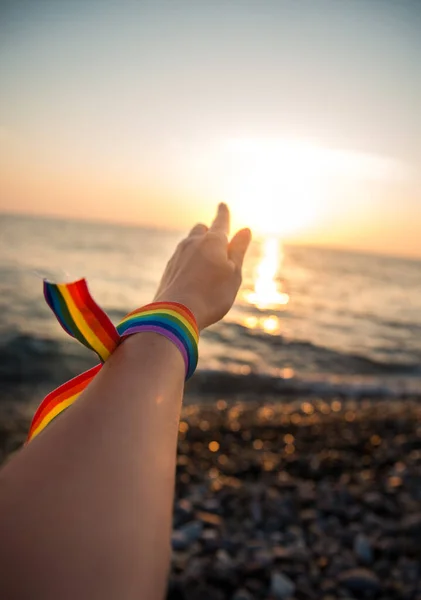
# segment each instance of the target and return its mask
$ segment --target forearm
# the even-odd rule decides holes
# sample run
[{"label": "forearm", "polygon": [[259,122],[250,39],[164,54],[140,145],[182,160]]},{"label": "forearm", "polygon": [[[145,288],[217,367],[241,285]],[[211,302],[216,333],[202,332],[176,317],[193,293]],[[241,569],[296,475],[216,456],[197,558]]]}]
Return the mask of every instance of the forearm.
[{"label": "forearm", "polygon": [[[178,424],[184,378],[192,375],[197,363],[197,333],[221,319],[232,305],[241,282],[241,267],[250,239],[250,230],[240,230],[228,244],[229,209],[221,203],[210,229],[202,224],[196,225],[178,246],[166,268],[154,300],[163,309],[157,313],[148,309],[133,312],[119,326],[118,334],[142,328],[142,323],[171,335],[169,339],[145,332],[132,336],[120,345],[76,402],[44,429],[45,422],[36,420],[30,443],[0,473],[0,597],[15,600],[133,599],[162,600],[169,561],[169,537],[171,524]],[[93,348],[106,358],[115,346],[115,330],[107,324],[94,333],[91,316],[80,310],[78,301],[87,297],[74,282],[71,295],[66,285],[50,285],[46,298],[64,328],[85,342],[93,336]],[[39,415],[50,417],[50,394]],[[161,305],[175,306],[174,311]],[[72,395],[64,399],[71,404]]]},{"label": "forearm", "polygon": [[[184,380],[184,364],[180,353],[170,341],[156,334],[145,333],[128,338],[115,352],[89,387],[72,407],[60,417],[4,468],[0,476],[0,540],[10,540],[0,546],[0,595],[10,598],[123,598],[161,599],[165,586],[171,522],[178,424]],[[18,570],[25,571],[25,579],[18,583],[15,575]]]}]

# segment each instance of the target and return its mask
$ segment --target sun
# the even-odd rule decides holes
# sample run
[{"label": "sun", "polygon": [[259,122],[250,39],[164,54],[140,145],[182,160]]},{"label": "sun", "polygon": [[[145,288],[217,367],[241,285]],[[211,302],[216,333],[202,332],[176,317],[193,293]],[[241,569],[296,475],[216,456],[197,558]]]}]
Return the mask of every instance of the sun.
[{"label": "sun", "polygon": [[319,216],[321,204],[321,164],[323,160],[323,150],[311,144],[291,140],[235,139],[226,142],[225,147],[226,160],[224,177],[225,185],[225,198],[232,208],[233,214],[238,216],[238,225],[249,224],[257,233],[268,234],[275,234],[283,236],[295,233],[315,223]]}]

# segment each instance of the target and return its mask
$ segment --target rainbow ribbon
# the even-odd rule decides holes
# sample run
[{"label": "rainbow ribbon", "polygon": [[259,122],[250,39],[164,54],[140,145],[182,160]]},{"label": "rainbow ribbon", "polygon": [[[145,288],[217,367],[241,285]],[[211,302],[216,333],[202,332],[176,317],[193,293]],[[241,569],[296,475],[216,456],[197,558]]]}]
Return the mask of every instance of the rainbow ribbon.
[{"label": "rainbow ribbon", "polygon": [[163,335],[172,341],[180,351],[185,362],[187,380],[193,374],[197,365],[199,331],[194,317],[190,310],[182,304],[170,302],[156,302],[137,309],[126,315],[116,328],[107,315],[91,297],[85,278],[69,284],[54,284],[44,280],[44,297],[60,324],[67,333],[95,352],[100,359],[101,363],[63,384],[46,396],[38,408],[33,418],[28,436],[27,443],[35,437],[62,412],[72,405],[101,369],[103,364],[107,360],[124,338],[135,333],[150,331]]}]

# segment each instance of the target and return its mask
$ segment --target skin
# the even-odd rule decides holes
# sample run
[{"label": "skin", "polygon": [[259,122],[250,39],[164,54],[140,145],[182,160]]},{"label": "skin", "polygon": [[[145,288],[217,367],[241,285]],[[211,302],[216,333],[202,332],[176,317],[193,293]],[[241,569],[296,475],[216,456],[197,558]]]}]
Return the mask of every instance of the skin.
[{"label": "skin", "polygon": [[[0,472],[0,597],[10,600],[96,599],[107,600],[160,600],[164,597],[169,563],[178,426],[184,386],[184,364],[180,352],[168,339],[153,333],[140,333],[129,337],[115,352],[75,404],[14,457]],[[184,304],[194,313],[200,330],[221,319],[231,307],[241,282],[241,268],[251,235],[248,229],[239,231],[228,244],[229,212],[226,205],[221,204],[211,228],[198,224],[176,250],[163,275],[155,300],[176,301]]]}]

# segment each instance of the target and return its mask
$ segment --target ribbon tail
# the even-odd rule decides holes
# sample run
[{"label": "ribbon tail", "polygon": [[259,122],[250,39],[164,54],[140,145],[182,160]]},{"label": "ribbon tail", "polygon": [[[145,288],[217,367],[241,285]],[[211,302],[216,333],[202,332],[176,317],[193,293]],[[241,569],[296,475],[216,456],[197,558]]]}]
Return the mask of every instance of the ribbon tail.
[{"label": "ribbon tail", "polygon": [[65,383],[57,388],[46,396],[38,408],[33,418],[30,428],[26,443],[32,440],[53,420],[73,403],[90,383],[102,367],[101,363]]},{"label": "ribbon tail", "polygon": [[[55,284],[44,280],[44,295],[48,305],[65,331],[99,356],[101,363],[105,362],[118,345],[120,337],[115,327],[107,315],[96,303],[91,296],[85,279],[80,280],[67,284]],[[100,364],[95,367],[70,380],[47,395],[44,399],[34,415],[28,436],[27,443],[35,437],[52,421],[66,409],[71,406],[103,366]]]},{"label": "ribbon tail", "polygon": [[119,333],[107,315],[92,298],[85,279],[81,279],[72,283],[66,284],[55,284],[44,280],[44,295],[47,302],[60,324],[67,333],[79,341],[88,348],[96,352],[102,362],[108,359],[119,343]]}]

